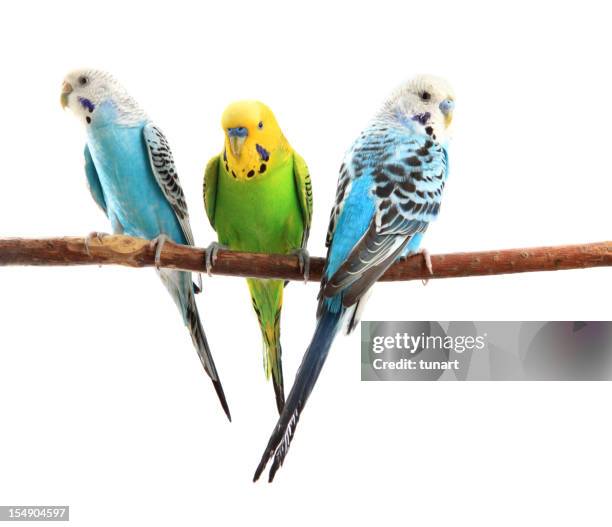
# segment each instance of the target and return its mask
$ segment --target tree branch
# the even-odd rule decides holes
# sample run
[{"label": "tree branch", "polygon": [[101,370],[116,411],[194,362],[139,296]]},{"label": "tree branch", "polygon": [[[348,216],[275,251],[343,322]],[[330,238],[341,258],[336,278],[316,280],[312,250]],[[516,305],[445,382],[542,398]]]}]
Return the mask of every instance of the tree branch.
[{"label": "tree branch", "polygon": [[[587,244],[435,255],[431,257],[434,273],[430,276],[424,264],[422,256],[412,256],[403,262],[393,265],[380,280],[387,281],[396,281],[433,278],[449,278],[612,266],[612,241]],[[18,238],[0,239],[0,266],[19,265],[52,266],[93,265],[106,265],[113,264],[134,267],[150,267],[154,265],[155,249],[148,240],[123,236],[108,235],[101,240],[93,238],[87,247],[84,238],[22,239]],[[213,270],[214,274],[246,277],[302,280],[297,258],[293,256],[246,253],[220,250]],[[163,248],[160,261],[162,267],[199,272],[205,271],[204,260],[206,250],[167,242]],[[323,270],[324,258],[310,258],[310,281],[319,281]]]}]

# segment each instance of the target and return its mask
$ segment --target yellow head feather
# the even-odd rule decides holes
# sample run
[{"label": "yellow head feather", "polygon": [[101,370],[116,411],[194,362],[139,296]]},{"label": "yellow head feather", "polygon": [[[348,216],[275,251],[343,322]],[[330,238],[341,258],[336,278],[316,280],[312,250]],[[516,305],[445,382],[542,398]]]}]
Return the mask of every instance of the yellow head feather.
[{"label": "yellow head feather", "polygon": [[258,101],[246,100],[232,103],[227,107],[222,116],[221,124],[225,134],[225,145],[223,159],[228,173],[241,180],[256,179],[285,161],[290,153],[291,149],[280,128],[272,111],[264,104]]}]

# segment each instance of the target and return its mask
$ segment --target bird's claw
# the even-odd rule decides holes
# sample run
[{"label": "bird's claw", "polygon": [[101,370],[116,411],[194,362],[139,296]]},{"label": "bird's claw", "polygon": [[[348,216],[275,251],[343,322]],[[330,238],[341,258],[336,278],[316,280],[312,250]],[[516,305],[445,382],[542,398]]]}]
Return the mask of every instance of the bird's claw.
[{"label": "bird's claw", "polygon": [[302,273],[304,279],[304,283],[307,284],[309,280],[310,266],[310,258],[309,253],[306,249],[302,248],[291,253],[298,257],[298,262],[300,273]]},{"label": "bird's claw", "polygon": [[[431,256],[428,250],[424,248],[418,251],[417,254],[421,254],[423,257],[425,265],[430,275],[433,275],[433,268],[431,260]],[[423,279],[422,282],[425,287],[428,283],[430,279]]]},{"label": "bird's claw", "polygon": [[161,234],[149,242],[150,248],[155,250],[155,258],[154,262],[155,268],[159,271],[161,267],[161,253],[163,249],[164,244],[170,239],[166,234]]},{"label": "bird's claw", "polygon": [[108,234],[103,232],[91,231],[87,236],[84,243],[86,251],[88,256],[91,257],[90,247],[91,243],[94,238],[98,240],[99,243],[102,243],[104,237],[108,236]]},{"label": "bird's claw", "polygon": [[206,249],[205,261],[206,271],[208,276],[212,276],[212,269],[216,262],[219,249],[226,249],[226,247],[222,245],[217,242],[212,242]]}]

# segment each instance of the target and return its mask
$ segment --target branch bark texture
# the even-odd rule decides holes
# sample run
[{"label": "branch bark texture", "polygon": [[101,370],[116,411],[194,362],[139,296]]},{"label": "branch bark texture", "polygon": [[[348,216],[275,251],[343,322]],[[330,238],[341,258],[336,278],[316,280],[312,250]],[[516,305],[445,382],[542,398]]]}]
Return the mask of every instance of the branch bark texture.
[{"label": "branch bark texture", "polygon": [[[431,255],[434,274],[429,276],[422,256],[413,256],[402,262],[394,264],[380,280],[385,281],[400,281],[433,278],[431,279],[505,274],[612,266],[612,241],[585,244]],[[155,249],[148,240],[123,236],[109,235],[100,239],[94,238],[86,245],[86,239],[70,237],[43,239],[24,239],[18,238],[0,239],[0,266],[18,265],[23,266],[119,265],[131,267],[150,267],[155,265]],[[293,256],[246,253],[220,250],[212,274],[246,277],[302,280],[297,257]],[[205,249],[179,245],[166,241],[161,254],[160,263],[162,267],[198,272],[205,271],[204,259]],[[310,261],[310,281],[319,281],[324,267],[324,258],[312,257]]]}]

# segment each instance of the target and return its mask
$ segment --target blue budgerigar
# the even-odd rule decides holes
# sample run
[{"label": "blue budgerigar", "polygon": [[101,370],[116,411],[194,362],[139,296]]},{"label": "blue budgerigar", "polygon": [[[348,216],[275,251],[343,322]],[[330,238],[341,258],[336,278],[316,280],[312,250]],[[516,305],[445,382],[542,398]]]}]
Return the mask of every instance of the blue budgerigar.
[{"label": "blue budgerigar", "polygon": [[92,197],[109,219],[114,233],[148,238],[156,248],[156,261],[160,278],[174,300],[189,331],[203,367],[210,377],[226,415],[231,420],[229,409],[199,316],[194,294],[200,287],[194,285],[191,273],[159,268],[159,256],[164,242],[168,239],[179,244],[193,245],[194,241],[189,221],[187,206],[167,140],[159,128],[154,125],[136,102],[110,74],[96,70],[80,70],[69,73],[64,79],[61,96],[62,106],[71,110],[84,124],[87,134],[85,150],[85,170]]},{"label": "blue budgerigar", "polygon": [[[431,221],[437,217],[448,170],[447,145],[454,106],[453,92],[445,80],[431,76],[418,76],[395,91],[369,125],[356,140],[341,165],[335,205],[332,210],[326,243],[328,252],[319,294],[316,329],[298,371],[291,391],[254,476],[257,481],[269,461],[273,459],[269,474],[270,482],[285,459],[301,413],[320,373],[335,336],[345,322],[349,332],[355,328],[368,291],[383,273],[398,259],[417,252],[423,235]],[[425,252],[425,261],[431,272],[431,263]]]}]

